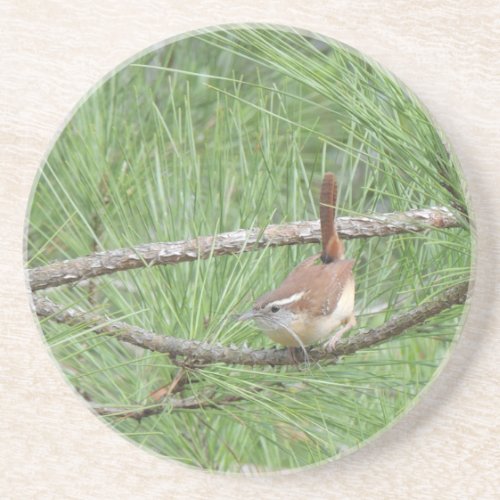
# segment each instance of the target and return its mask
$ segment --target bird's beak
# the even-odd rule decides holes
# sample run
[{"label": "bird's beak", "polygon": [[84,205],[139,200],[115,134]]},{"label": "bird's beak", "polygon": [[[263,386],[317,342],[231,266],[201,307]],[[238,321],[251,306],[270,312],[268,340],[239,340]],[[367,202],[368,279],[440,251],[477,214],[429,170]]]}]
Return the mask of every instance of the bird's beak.
[{"label": "bird's beak", "polygon": [[250,310],[240,315],[235,318],[236,321],[246,321],[254,319],[255,313],[253,310]]}]

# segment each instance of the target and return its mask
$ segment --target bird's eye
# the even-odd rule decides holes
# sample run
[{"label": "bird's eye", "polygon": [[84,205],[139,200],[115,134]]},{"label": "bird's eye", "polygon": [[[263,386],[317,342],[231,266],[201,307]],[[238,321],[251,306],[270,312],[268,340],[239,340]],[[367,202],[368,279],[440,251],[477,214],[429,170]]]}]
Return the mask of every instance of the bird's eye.
[{"label": "bird's eye", "polygon": [[274,304],[271,308],[271,311],[274,313],[279,311],[280,310],[279,306],[275,305]]}]

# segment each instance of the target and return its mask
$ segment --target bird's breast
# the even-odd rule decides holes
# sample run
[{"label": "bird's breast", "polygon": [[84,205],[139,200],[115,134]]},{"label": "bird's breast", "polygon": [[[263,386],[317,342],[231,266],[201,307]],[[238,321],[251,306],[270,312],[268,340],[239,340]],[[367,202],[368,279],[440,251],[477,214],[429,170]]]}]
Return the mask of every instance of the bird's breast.
[{"label": "bird's breast", "polygon": [[[352,316],[354,308],[354,300],[355,290],[354,279],[347,280],[339,296],[334,298],[325,297],[325,305],[322,309],[325,313],[314,315],[309,314],[307,310],[299,311],[293,318],[289,326],[290,328],[300,340],[303,345],[308,345],[328,337],[336,328],[346,321]],[[288,347],[297,347],[301,345],[294,336],[285,328],[280,328],[275,330],[269,330],[265,332],[273,341]],[[333,310],[326,306],[328,300],[338,300]]]}]

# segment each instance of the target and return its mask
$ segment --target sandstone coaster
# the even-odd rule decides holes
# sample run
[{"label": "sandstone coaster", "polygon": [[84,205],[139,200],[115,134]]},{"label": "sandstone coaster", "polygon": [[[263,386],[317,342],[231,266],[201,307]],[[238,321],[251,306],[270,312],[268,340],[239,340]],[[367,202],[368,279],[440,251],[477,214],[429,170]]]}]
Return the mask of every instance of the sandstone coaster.
[{"label": "sandstone coaster", "polygon": [[309,466],[340,457],[358,448],[394,422],[416,403],[420,394],[442,369],[461,330],[471,275],[472,245],[470,213],[461,172],[449,145],[416,96],[394,76],[349,47],[319,35],[276,26],[240,25],[192,33],[149,49],[126,62],[96,86],[75,109],[40,168],[26,223],[26,264],[37,320],[51,355],[75,393],[108,426],[149,453],[211,471],[260,473]]}]

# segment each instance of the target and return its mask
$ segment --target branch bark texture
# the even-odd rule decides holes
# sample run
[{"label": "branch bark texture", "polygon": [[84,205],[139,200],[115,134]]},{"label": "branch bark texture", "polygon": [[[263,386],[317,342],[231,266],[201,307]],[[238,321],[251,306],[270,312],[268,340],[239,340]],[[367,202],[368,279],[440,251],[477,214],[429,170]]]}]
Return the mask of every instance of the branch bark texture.
[{"label": "branch bark texture", "polygon": [[[186,358],[186,364],[195,365],[214,363],[249,365],[281,365],[294,364],[298,361],[304,361],[304,354],[299,351],[292,356],[288,349],[264,349],[256,350],[246,347],[231,345],[227,346],[199,341],[161,335],[123,322],[115,321],[103,316],[73,308],[64,308],[43,297],[33,296],[37,316],[49,318],[60,323],[85,326],[96,333],[108,335],[148,350],[169,354],[173,358],[180,356]],[[399,335],[409,328],[423,323],[428,319],[455,305],[463,304],[467,297],[468,283],[462,283],[448,289],[440,295],[408,312],[394,317],[378,328],[363,331],[347,339],[339,341],[332,353],[320,348],[307,349],[308,362],[327,360],[334,363],[339,356],[352,354],[359,350],[364,349]]]},{"label": "branch bark texture", "polygon": [[[54,263],[29,270],[30,285],[33,291],[76,282],[82,280],[121,271],[157,265],[173,264],[216,256],[253,251],[260,248],[307,243],[320,243],[320,221],[306,221],[280,225],[271,225],[263,229],[239,230],[212,236],[206,236],[184,241],[144,244],[133,247],[100,252],[86,256]],[[342,239],[348,239],[378,236],[387,236],[405,233],[421,232],[428,229],[460,227],[459,221],[451,211],[443,207],[419,209],[398,213],[390,213],[358,217],[341,217],[336,220],[338,233]]]}]

